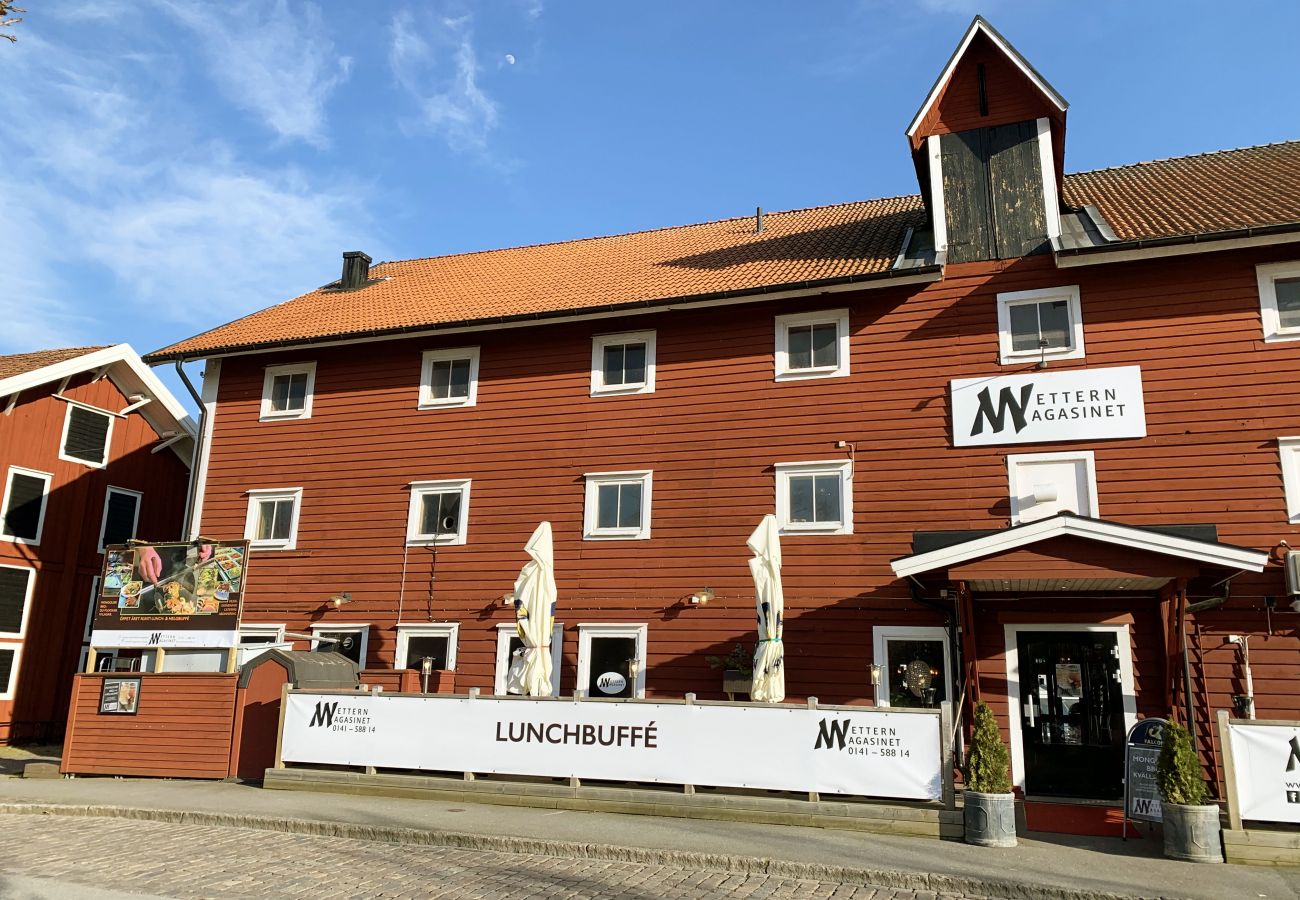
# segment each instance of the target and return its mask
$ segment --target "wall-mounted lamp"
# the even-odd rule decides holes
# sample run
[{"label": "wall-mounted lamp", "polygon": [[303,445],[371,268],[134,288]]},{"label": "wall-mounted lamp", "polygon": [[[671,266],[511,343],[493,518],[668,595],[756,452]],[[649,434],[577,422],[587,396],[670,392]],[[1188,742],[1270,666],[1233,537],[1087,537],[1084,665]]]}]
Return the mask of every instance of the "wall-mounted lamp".
[{"label": "wall-mounted lamp", "polygon": [[516,599],[514,592],[507,592],[500,597],[500,604],[503,606],[514,606]]},{"label": "wall-mounted lamp", "polygon": [[1254,700],[1252,696],[1240,694],[1234,694],[1232,698],[1237,718],[1242,719],[1254,719],[1253,708]]},{"label": "wall-mounted lamp", "polygon": [[710,601],[714,599],[715,595],[714,591],[709,588],[705,588],[689,596],[689,602],[693,605],[702,606],[707,605]]},{"label": "wall-mounted lamp", "polygon": [[878,687],[881,685],[882,675],[882,667],[877,664],[872,664],[870,667],[870,676],[872,687]]},{"label": "wall-mounted lamp", "polygon": [[332,604],[335,610],[346,604],[352,602],[352,597],[350,593],[345,591],[334,595],[328,598],[328,603]]},{"label": "wall-mounted lamp", "polygon": [[422,693],[428,694],[428,682],[433,669],[433,658],[427,656],[422,658],[421,663],[422,685]]}]

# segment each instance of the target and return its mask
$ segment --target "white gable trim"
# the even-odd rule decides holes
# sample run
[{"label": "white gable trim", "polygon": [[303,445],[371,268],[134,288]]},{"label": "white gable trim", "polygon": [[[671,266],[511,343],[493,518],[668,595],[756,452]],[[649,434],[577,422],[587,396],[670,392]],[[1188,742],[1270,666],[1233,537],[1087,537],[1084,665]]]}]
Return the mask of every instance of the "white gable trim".
[{"label": "white gable trim", "polygon": [[1063,113],[1068,107],[1068,103],[1027,61],[1024,57],[985,20],[978,15],[972,22],[955,51],[905,132],[909,138],[914,137],[922,121],[946,86],[952,74],[977,34],[984,33],[1042,93]]},{"label": "white gable trim", "polygon": [[1259,572],[1264,570],[1269,558],[1268,553],[1180,537],[1160,532],[1071,515],[1060,515],[929,552],[901,558],[890,563],[895,575],[901,577],[917,575],[936,569],[945,568],[1042,541],[1065,536],[1080,537],[1139,550],[1180,557],[1208,564]]}]

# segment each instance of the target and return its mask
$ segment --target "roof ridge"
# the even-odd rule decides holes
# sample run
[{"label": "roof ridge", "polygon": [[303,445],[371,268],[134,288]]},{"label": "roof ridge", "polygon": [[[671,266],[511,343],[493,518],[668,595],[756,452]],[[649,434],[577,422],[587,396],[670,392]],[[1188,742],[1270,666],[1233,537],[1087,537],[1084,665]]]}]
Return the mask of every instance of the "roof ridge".
[{"label": "roof ridge", "polygon": [[1225,148],[1178,156],[1165,157],[1074,172],[1066,173],[1068,177],[1128,169],[1161,163],[1226,155],[1273,147],[1300,144],[1300,139],[1292,139],[1232,148]]}]

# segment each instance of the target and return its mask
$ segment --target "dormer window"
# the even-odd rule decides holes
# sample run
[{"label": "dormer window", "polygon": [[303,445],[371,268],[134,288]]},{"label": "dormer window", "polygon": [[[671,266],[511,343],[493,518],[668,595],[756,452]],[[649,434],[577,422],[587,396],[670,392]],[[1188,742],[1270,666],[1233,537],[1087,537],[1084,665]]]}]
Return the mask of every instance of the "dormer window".
[{"label": "dormer window", "polygon": [[1025,361],[1084,358],[1084,349],[1079,286],[1067,286],[1058,288],[1002,293],[997,296],[999,330],[1000,362],[1004,365]]},{"label": "dormer window", "polygon": [[260,416],[261,421],[292,419],[305,419],[311,417],[316,366],[315,362],[266,367]]}]

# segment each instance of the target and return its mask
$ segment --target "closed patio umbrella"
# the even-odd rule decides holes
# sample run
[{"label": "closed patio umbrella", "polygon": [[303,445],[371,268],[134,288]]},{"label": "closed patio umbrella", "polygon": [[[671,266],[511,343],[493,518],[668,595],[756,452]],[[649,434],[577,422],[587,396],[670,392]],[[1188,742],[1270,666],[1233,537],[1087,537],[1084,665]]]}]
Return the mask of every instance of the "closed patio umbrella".
[{"label": "closed patio umbrella", "polygon": [[536,696],[550,696],[552,692],[552,670],[551,643],[557,594],[554,577],[552,532],[550,522],[542,521],[524,547],[531,560],[522,567],[514,587],[517,633],[524,646],[512,660],[507,675],[507,692]]},{"label": "closed patio umbrella", "polygon": [[748,563],[755,583],[757,614],[758,642],[753,665],[751,699],[756,701],[778,703],[785,699],[784,652],[782,639],[784,602],[780,571],[782,562],[778,528],[775,516],[768,513],[764,517],[746,543],[754,555]]}]

